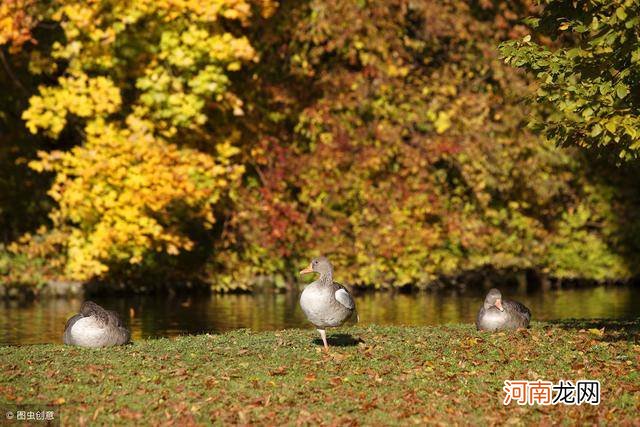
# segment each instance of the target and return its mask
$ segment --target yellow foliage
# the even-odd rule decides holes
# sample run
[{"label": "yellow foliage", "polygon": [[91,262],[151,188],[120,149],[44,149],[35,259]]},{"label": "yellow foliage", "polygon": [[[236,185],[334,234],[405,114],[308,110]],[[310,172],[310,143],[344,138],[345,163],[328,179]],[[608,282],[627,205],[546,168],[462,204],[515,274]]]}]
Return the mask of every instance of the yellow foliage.
[{"label": "yellow foliage", "polygon": [[32,40],[31,29],[36,23],[34,10],[36,2],[33,0],[3,0],[0,4],[0,46],[6,44],[10,44],[10,52],[18,51],[24,43]]},{"label": "yellow foliage", "polygon": [[[213,210],[225,195],[232,196],[245,169],[231,160],[239,151],[230,140],[214,140],[203,127],[209,117],[211,103],[236,115],[242,114],[242,101],[228,90],[229,80],[227,73],[239,70],[244,63],[259,59],[247,38],[232,35],[218,22],[220,18],[236,20],[245,25],[252,14],[250,3],[244,0],[216,0],[204,2],[193,0],[109,0],[100,2],[57,0],[52,4],[49,18],[58,21],[65,35],[64,42],[53,43],[51,57],[66,67],[56,85],[41,87],[23,116],[29,131],[57,138],[71,120],[82,136],[83,142],[68,151],[39,152],[39,159],[29,164],[35,170],[53,172],[55,176],[49,195],[58,203],[51,215],[54,228],[66,236],[66,273],[69,278],[84,280],[107,273],[113,264],[141,264],[153,253],[176,255],[193,249],[194,243],[182,228],[186,222],[198,222],[203,228],[211,228],[216,220]],[[39,73],[54,69],[35,54],[30,67]],[[276,3],[262,0],[263,14],[268,13]],[[185,144],[184,134],[197,135]],[[194,150],[193,146],[204,147],[203,151]]]},{"label": "yellow foliage", "polygon": [[450,116],[447,112],[440,111],[437,116],[436,120],[434,122],[435,127],[437,134],[441,134],[448,130],[451,126],[451,121]]},{"label": "yellow foliage", "polygon": [[[132,1],[114,0],[109,2],[110,10],[102,2],[60,1],[51,17],[59,22],[65,33],[66,43],[53,43],[52,58],[68,61],[67,77],[60,78],[58,87],[41,88],[40,95],[31,99],[31,106],[23,116],[31,132],[43,130],[55,138],[67,123],[66,114],[71,113],[81,117],[102,116],[118,110],[121,101],[116,86],[123,89],[132,83],[140,92],[132,107],[141,116],[154,120],[156,130],[166,137],[175,135],[175,126],[193,128],[204,124],[208,120],[203,110],[207,100],[214,99],[228,106],[235,112],[240,110],[233,94],[228,93],[228,79],[225,72],[239,70],[243,62],[256,61],[258,57],[246,37],[236,37],[220,28],[210,26],[221,16],[245,22],[251,15],[250,3],[240,0],[221,0],[205,2],[185,0],[166,0],[162,1],[140,0]],[[136,52],[143,62],[127,63],[128,58],[122,58],[114,42],[126,44],[128,36],[136,44],[126,53]],[[96,72],[122,78],[121,82],[103,77],[86,77]],[[32,69],[42,69],[41,58],[33,57]],[[142,35],[134,26],[144,20],[145,31]],[[262,8],[267,11],[271,2],[263,1]],[[94,92],[96,99],[89,99]],[[126,31],[138,31],[130,35]]]},{"label": "yellow foliage", "polygon": [[53,137],[57,137],[66,124],[66,117],[68,113],[84,118],[107,115],[116,112],[122,104],[119,90],[110,79],[104,77],[90,78],[85,74],[75,76],[59,78],[59,87],[40,87],[40,96],[35,96],[30,99],[30,107],[23,113],[22,117],[26,122],[27,126],[32,133],[37,133],[40,128]]},{"label": "yellow foliage", "polygon": [[57,229],[69,228],[67,275],[77,279],[84,279],[107,272],[109,262],[139,263],[148,251],[164,251],[173,255],[192,248],[193,242],[181,232],[177,218],[184,216],[195,218],[210,226],[216,220],[211,214],[211,209],[229,185],[239,179],[244,167],[230,164],[229,156],[234,154],[228,143],[221,143],[217,158],[190,149],[180,148],[149,133],[150,125],[131,115],[127,121],[128,127],[124,128],[98,121],[87,126],[87,138],[85,144],[66,152],[40,153],[40,160],[31,163],[33,168],[57,173],[49,194],[58,204],[58,209],[51,215]]},{"label": "yellow foliage", "polygon": [[14,26],[14,20],[10,9],[8,4],[1,3],[0,6],[0,45],[4,44],[13,38]]}]

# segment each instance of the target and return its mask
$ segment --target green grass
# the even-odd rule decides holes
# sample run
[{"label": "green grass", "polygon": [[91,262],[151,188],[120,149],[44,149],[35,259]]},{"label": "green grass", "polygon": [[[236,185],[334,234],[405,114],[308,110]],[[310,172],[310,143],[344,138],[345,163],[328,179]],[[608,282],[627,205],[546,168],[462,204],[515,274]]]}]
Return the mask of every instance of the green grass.
[{"label": "green grass", "polygon": [[[62,424],[162,423],[289,424],[408,424],[413,423],[504,424],[554,423],[569,424],[636,424],[640,422],[640,380],[637,369],[640,364],[639,325],[639,321],[625,323],[535,323],[530,330],[491,334],[477,332],[470,324],[433,327],[359,327],[338,329],[330,334],[335,345],[328,354],[321,351],[316,330],[291,330],[257,333],[245,330],[219,335],[204,335],[142,341],[124,347],[95,350],[53,345],[0,347],[0,403],[60,404]],[[502,405],[504,379],[552,380],[600,379],[602,386],[601,405],[519,407]],[[605,329],[580,329],[604,325]]]}]

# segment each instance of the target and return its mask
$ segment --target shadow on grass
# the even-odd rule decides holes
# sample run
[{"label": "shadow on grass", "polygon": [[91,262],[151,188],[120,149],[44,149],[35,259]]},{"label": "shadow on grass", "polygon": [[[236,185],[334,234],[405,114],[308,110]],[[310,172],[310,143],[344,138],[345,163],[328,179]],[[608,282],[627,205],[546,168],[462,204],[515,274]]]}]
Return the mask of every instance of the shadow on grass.
[{"label": "shadow on grass", "polygon": [[[332,335],[327,335],[327,341],[329,346],[344,347],[355,346],[364,341],[360,338],[355,338],[349,334],[336,334]],[[318,338],[313,341],[314,344],[322,346],[323,344],[321,339]]]},{"label": "shadow on grass", "polygon": [[596,319],[565,319],[545,322],[564,329],[589,330],[595,329],[604,331],[601,340],[606,341],[623,341],[640,342],[640,318],[632,320]]}]

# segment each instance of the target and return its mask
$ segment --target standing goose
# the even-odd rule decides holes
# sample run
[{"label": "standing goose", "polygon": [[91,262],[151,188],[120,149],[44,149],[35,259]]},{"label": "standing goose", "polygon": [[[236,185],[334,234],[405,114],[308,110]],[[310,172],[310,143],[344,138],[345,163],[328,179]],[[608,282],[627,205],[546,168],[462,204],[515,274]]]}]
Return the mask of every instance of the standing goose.
[{"label": "standing goose", "polygon": [[66,324],[63,339],[64,344],[92,348],[106,347],[126,344],[130,338],[130,333],[123,325],[118,315],[113,311],[104,309],[97,304],[91,301],[85,301],[81,307],[80,312],[69,319]]},{"label": "standing goose", "polygon": [[493,288],[488,293],[485,298],[484,303],[477,316],[476,325],[478,330],[486,330],[491,331],[524,328],[528,328],[531,317],[531,313],[529,309],[519,302],[507,300],[502,300],[501,292],[497,289]]},{"label": "standing goose", "polygon": [[346,288],[340,284],[333,281],[333,267],[326,257],[320,257],[312,260],[308,267],[302,270],[299,274],[319,273],[320,277],[304,288],[300,298],[300,305],[307,318],[317,329],[321,336],[325,350],[329,349],[326,337],[326,328],[340,326],[356,312],[355,301]]}]

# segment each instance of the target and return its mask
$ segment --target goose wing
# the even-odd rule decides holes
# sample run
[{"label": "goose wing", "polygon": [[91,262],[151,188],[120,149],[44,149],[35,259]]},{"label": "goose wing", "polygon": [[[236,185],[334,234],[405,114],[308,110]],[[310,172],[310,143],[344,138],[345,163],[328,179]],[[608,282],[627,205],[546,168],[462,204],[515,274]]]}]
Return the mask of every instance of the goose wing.
[{"label": "goose wing", "polygon": [[481,307],[477,314],[476,319],[476,326],[477,330],[480,330],[480,326],[483,315],[485,310],[484,307]]},{"label": "goose wing", "polygon": [[334,282],[334,286],[337,288],[334,294],[336,300],[341,304],[347,308],[351,310],[355,309],[355,302],[353,298],[347,289],[343,285]]},{"label": "goose wing", "polygon": [[79,319],[83,318],[84,317],[80,314],[76,314],[67,320],[64,331],[63,336],[63,343],[67,345],[72,345],[74,344],[73,339],[71,335],[71,330],[73,326]]},{"label": "goose wing", "polygon": [[503,307],[510,312],[518,315],[525,319],[527,323],[531,320],[531,313],[529,309],[524,305],[520,302],[507,300],[508,301],[503,301]]},{"label": "goose wing", "polygon": [[123,327],[124,326],[122,321],[120,317],[115,311],[111,310],[106,310],[109,320],[109,324],[113,326],[119,327]]},{"label": "goose wing", "polygon": [[77,314],[68,319],[65,325],[65,332],[71,329],[76,322],[83,317],[81,314]]}]

